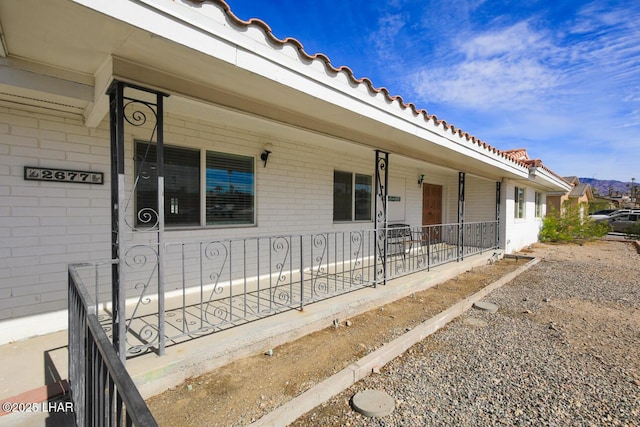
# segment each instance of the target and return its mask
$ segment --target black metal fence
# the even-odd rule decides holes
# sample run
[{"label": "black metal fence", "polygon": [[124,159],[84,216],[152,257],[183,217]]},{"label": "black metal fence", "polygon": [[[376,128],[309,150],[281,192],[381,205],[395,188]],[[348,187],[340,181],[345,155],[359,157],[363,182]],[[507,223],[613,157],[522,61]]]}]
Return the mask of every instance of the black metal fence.
[{"label": "black metal fence", "polygon": [[120,260],[76,266],[76,271],[93,295],[95,310],[107,334],[111,333],[111,265],[118,261],[125,280],[121,281],[127,304],[118,311],[127,315],[119,320],[125,322],[126,356],[131,357],[151,351],[161,354],[165,347],[292,309],[303,309],[305,305],[366,287],[374,287],[393,279],[496,248],[496,222],[477,222],[462,224],[443,224],[421,227],[396,224],[384,230],[362,230],[307,234],[167,243],[161,247],[149,244],[130,245]]},{"label": "black metal fence", "polygon": [[411,227],[405,224],[397,224],[389,227],[386,234],[387,238],[386,278],[391,279],[416,272],[429,269],[436,266],[451,262],[460,261],[465,257],[474,255],[497,248],[497,221],[477,222],[442,224],[418,227]]},{"label": "black metal fence", "polygon": [[74,406],[75,423],[80,426],[144,426],[153,427],[157,424],[116,352],[101,325],[96,314],[96,307],[77,275],[76,265],[70,265],[69,270],[69,287],[68,291],[69,315],[69,380],[71,396]]}]

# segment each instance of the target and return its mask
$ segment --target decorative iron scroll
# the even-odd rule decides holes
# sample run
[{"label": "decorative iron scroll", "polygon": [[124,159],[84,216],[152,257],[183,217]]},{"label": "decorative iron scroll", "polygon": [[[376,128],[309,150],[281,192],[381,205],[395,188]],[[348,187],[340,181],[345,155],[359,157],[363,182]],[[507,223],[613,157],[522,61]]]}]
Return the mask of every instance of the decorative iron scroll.
[{"label": "decorative iron scroll", "polygon": [[316,234],[311,237],[311,249],[312,263],[311,267],[312,277],[311,288],[312,296],[314,299],[323,295],[328,295],[330,291],[327,274],[327,266],[328,236],[325,234]]},{"label": "decorative iron scroll", "polygon": [[[137,174],[135,178],[132,191],[125,207],[125,213],[133,206],[133,200],[139,185],[140,181],[149,181],[154,175],[150,169],[152,164],[156,164],[155,168],[159,171],[158,166],[157,158],[162,156],[161,152],[157,154],[156,159],[149,159],[150,148],[155,141],[158,124],[157,106],[151,103],[129,98],[125,98],[126,102],[123,107],[123,117],[129,125],[137,127],[143,127],[148,124],[149,119],[146,115],[151,115],[154,121],[151,125],[150,135],[146,142],[146,151],[142,156],[136,152],[134,158],[137,165]],[[145,231],[151,231],[159,229],[159,212],[160,208],[157,205],[156,208],[146,207],[142,207],[133,215],[126,215],[125,219],[129,228],[132,230],[136,228],[135,224],[131,224],[128,222],[133,216],[137,220],[138,224],[144,224]],[[158,172],[158,178],[162,177]]]},{"label": "decorative iron scroll", "polygon": [[[203,289],[212,285],[212,288],[207,299],[201,302],[202,306],[203,321],[209,326],[215,326],[220,323],[229,321],[230,312],[227,308],[214,304],[214,301],[219,298],[223,291],[221,280],[229,258],[229,251],[226,245],[219,241],[205,243],[201,243],[201,265],[202,275],[200,287]],[[227,286],[231,286],[230,282]]]},{"label": "decorative iron scroll", "polygon": [[375,213],[375,225],[376,237],[375,252],[374,256],[375,260],[375,280],[376,286],[379,281],[386,284],[387,237],[387,207],[388,185],[388,170],[389,154],[376,149],[375,154],[375,205],[374,209]]},{"label": "decorative iron scroll", "polygon": [[270,275],[270,284],[271,292],[270,305],[269,309],[273,309],[274,306],[288,306],[292,301],[291,291],[288,287],[284,286],[287,282],[288,278],[286,271],[286,265],[290,256],[291,248],[291,244],[290,239],[282,236],[278,236],[270,240],[270,270],[275,272],[275,284],[273,281],[272,275]]},{"label": "decorative iron scroll", "polygon": [[352,284],[360,285],[364,283],[363,273],[361,268],[362,264],[363,238],[363,232],[351,232],[349,237],[350,243],[351,255],[353,259],[352,267],[350,270],[350,280]]}]

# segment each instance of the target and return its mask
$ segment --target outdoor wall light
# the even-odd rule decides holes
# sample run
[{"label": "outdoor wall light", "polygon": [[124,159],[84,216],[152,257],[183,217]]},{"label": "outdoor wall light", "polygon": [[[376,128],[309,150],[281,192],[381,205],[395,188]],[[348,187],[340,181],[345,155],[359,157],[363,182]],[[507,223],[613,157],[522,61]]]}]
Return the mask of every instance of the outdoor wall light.
[{"label": "outdoor wall light", "polygon": [[418,180],[418,184],[421,188],[424,181],[425,175],[423,174],[421,174]]},{"label": "outdoor wall light", "polygon": [[260,158],[264,163],[264,167],[266,167],[268,159],[269,156],[272,151],[273,147],[271,143],[267,143],[264,147],[262,152],[260,156]]}]

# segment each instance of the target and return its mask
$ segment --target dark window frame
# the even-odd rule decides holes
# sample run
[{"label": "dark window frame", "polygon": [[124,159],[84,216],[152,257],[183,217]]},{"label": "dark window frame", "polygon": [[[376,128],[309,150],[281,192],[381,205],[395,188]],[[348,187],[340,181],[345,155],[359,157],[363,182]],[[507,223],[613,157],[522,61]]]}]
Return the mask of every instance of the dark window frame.
[{"label": "dark window frame", "polygon": [[526,190],[524,187],[520,187],[516,186],[514,190],[514,219],[526,219]]},{"label": "dark window frame", "polygon": [[339,170],[334,170],[333,185],[333,222],[367,222],[372,221],[373,180],[371,175]]},{"label": "dark window frame", "polygon": [[[255,207],[256,203],[255,192],[256,188],[255,157],[207,149],[164,144],[164,205],[165,227],[172,228],[197,227],[202,228],[248,226],[256,225]],[[142,229],[154,226],[157,222],[157,205],[156,144],[134,139],[135,167],[136,184],[134,189],[135,219],[136,228]],[[222,194],[213,197],[209,192],[212,177],[222,169],[226,170]],[[222,207],[218,216],[209,204],[215,204]]]}]

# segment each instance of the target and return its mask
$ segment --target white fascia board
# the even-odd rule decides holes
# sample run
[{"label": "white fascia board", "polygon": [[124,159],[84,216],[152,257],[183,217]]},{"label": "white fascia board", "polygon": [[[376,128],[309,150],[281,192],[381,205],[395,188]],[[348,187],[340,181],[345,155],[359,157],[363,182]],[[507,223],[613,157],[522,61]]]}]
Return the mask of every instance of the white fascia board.
[{"label": "white fascia board", "polygon": [[568,183],[566,181],[562,180],[541,167],[536,167],[531,170],[530,178],[532,181],[550,191],[559,191],[563,192],[563,194],[571,190],[572,186]]},{"label": "white fascia board", "polygon": [[8,59],[0,59],[0,84],[11,86],[37,92],[46,93],[71,100],[78,100],[86,102],[93,102],[93,87],[90,85],[57,77],[41,72],[37,72],[27,69],[28,63],[24,61],[20,62],[23,67],[17,67],[14,62]]},{"label": "white fascia board", "polygon": [[227,62],[246,70],[384,124],[390,127],[452,150],[462,155],[472,157],[509,174],[525,178],[528,174],[527,168],[473,143],[430,120],[426,121],[422,115],[416,115],[411,108],[403,108],[398,100],[392,102],[382,93],[372,93],[365,82],[355,86],[345,71],[335,73],[328,69],[323,59],[302,62],[295,46],[287,44],[276,50],[267,41],[267,37],[260,27],[250,26],[241,32],[231,27],[224,12],[216,5],[205,3],[192,7],[170,0],[113,0],[106,2],[99,0],[72,0],[102,13],[210,56]]},{"label": "white fascia board", "polygon": [[[231,37],[224,37],[225,33],[238,32],[226,26],[211,20],[206,20],[207,25],[203,25],[203,17],[188,7],[174,1],[153,0],[155,1],[113,0],[108,1],[100,0],[71,0],[74,2],[153,34],[224,61],[235,64],[237,46],[224,40]],[[215,24],[215,32],[210,26]]]}]

